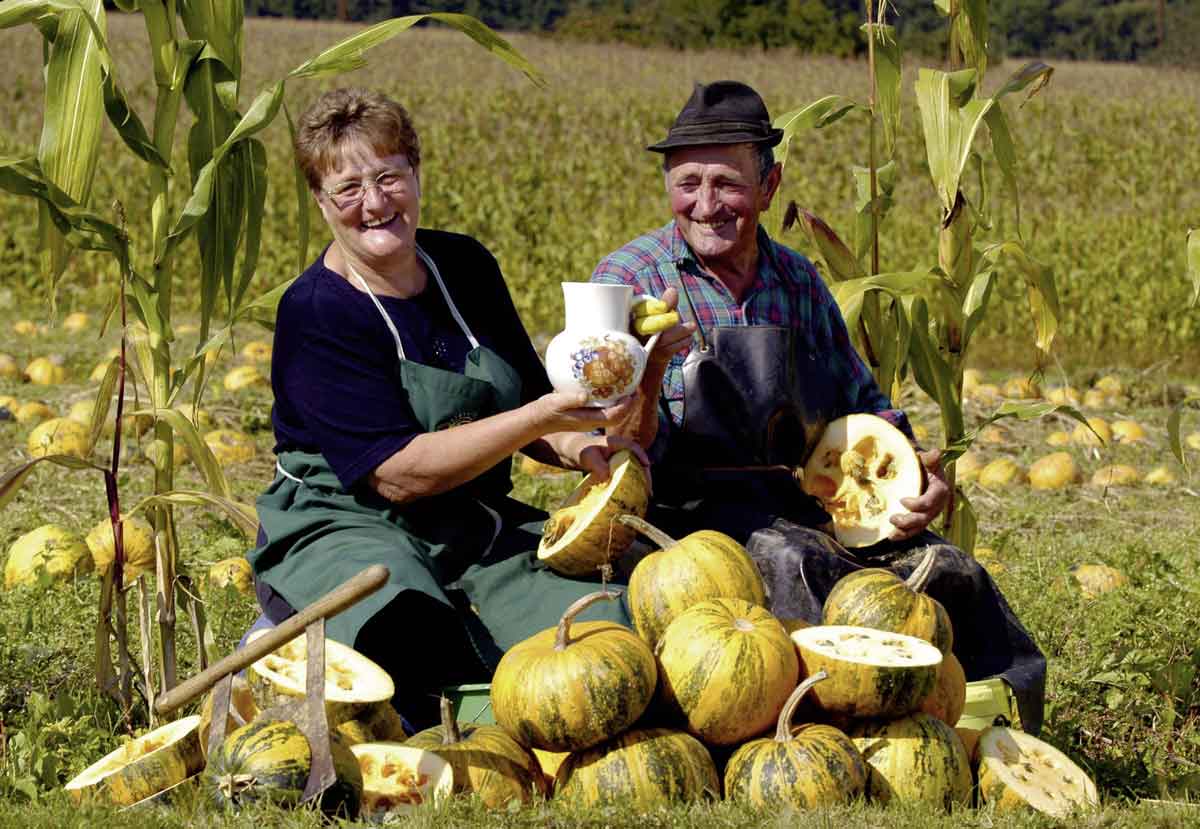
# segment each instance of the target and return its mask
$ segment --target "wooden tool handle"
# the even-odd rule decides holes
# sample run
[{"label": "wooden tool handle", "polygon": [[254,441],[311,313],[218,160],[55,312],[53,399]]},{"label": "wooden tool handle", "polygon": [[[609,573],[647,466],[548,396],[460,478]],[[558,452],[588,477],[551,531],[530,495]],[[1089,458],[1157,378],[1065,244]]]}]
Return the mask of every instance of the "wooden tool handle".
[{"label": "wooden tool handle", "polygon": [[300,635],[311,622],[336,615],[382,587],[387,581],[390,572],[384,565],[376,564],[367,568],[285,621],[209,667],[159,696],[153,705],[159,714],[168,714],[206,692],[223,677],[243,669]]}]

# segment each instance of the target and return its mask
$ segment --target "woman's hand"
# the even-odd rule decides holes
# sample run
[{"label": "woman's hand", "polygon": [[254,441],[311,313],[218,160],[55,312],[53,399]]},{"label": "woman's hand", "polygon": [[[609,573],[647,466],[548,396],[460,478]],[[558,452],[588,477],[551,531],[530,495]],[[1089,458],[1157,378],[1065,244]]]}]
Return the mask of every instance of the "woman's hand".
[{"label": "woman's hand", "polygon": [[608,407],[586,407],[587,392],[554,392],[544,395],[531,404],[536,410],[536,418],[543,433],[592,431],[603,428],[613,428],[630,417],[637,404],[636,395],[629,395]]},{"label": "woman's hand", "polygon": [[941,464],[941,449],[917,452],[926,472],[926,486],[921,495],[915,498],[905,498],[900,500],[901,505],[910,511],[906,514],[891,516],[891,522],[898,528],[889,536],[889,540],[898,541],[905,540],[920,533],[952,504],[953,494],[943,474]]}]

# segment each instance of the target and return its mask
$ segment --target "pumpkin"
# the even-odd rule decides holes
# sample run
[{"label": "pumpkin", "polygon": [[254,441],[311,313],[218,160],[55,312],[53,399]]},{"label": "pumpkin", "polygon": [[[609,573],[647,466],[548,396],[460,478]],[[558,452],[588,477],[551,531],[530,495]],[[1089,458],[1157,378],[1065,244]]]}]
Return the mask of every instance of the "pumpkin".
[{"label": "pumpkin", "polygon": [[16,380],[21,373],[16,360],[11,355],[4,353],[0,353],[0,379]]},{"label": "pumpkin", "polygon": [[1031,488],[1038,490],[1058,490],[1066,488],[1080,479],[1080,472],[1071,455],[1066,452],[1056,452],[1042,457],[1033,463],[1029,469],[1028,476]]},{"label": "pumpkin", "polygon": [[1122,394],[1124,390],[1123,385],[1120,379],[1114,375],[1109,374],[1101,377],[1093,384],[1092,388],[1104,394],[1109,396]]},{"label": "pumpkin", "polygon": [[[237,807],[264,800],[282,806],[295,806],[301,802],[311,769],[312,754],[308,740],[295,723],[290,721],[259,719],[233,731],[216,752],[210,754],[201,782],[217,805]],[[330,747],[336,778],[335,782],[321,794],[319,806],[324,814],[355,818],[359,811],[363,782],[358,762],[348,747],[335,735],[330,736]]]},{"label": "pumpkin", "polygon": [[624,450],[613,455],[609,462],[610,475],[607,481],[598,481],[594,475],[587,475],[546,522],[538,549],[538,558],[556,572],[569,576],[593,575],[604,565],[619,558],[629,547],[635,536],[633,529],[617,522],[618,516],[629,514],[644,516],[648,506],[649,485],[645,470],[631,452]]},{"label": "pumpkin", "polygon": [[18,423],[29,423],[36,424],[57,417],[56,411],[41,401],[28,401],[11,410]]},{"label": "pumpkin", "polygon": [[553,751],[572,751],[595,745],[625,730],[641,716],[653,697],[658,677],[654,653],[632,630],[608,621],[575,622],[575,617],[597,601],[618,599],[619,594],[603,591],[586,595],[568,607],[556,628],[546,629],[517,644],[505,653],[496,669],[491,685],[491,704],[496,723],[523,745]]},{"label": "pumpkin", "polygon": [[767,730],[774,722],[797,683],[800,671],[795,649],[782,625],[767,610],[740,599],[719,598],[705,600],[689,608],[673,620],[659,641],[656,652],[660,668],[660,695],[663,712],[684,722],[686,731],[713,745],[733,745]]},{"label": "pumpkin", "polygon": [[228,586],[232,586],[240,593],[248,597],[255,597],[253,570],[248,560],[241,556],[236,556],[219,561],[213,564],[207,572],[204,584],[205,589],[222,589]]},{"label": "pumpkin", "polygon": [[1072,432],[1072,441],[1078,444],[1093,447],[1107,445],[1112,442],[1112,432],[1110,426],[1104,419],[1097,417],[1089,417],[1086,424],[1081,423],[1076,426]]},{"label": "pumpkin", "polygon": [[982,730],[977,728],[955,726],[954,730],[961,740],[967,755],[973,767],[978,766],[976,752],[978,743]]},{"label": "pumpkin", "polygon": [[61,326],[63,330],[72,333],[80,333],[86,329],[90,323],[90,319],[89,315],[83,312],[76,311],[71,313],[62,321]]},{"label": "pumpkin", "polygon": [[1098,807],[1099,797],[1095,784],[1077,765],[1056,748],[1020,730],[991,725],[979,735],[977,749],[980,804],[991,804],[998,813],[1025,810],[1034,810],[1059,818]]},{"label": "pumpkin", "polygon": [[[257,717],[260,711],[254,701],[252,692],[247,682],[242,676],[234,675],[232,682],[229,708],[226,714],[226,735],[231,734],[234,730],[251,722]],[[199,714],[200,720],[198,730],[202,754],[207,755],[216,691],[212,690],[204,697]]]},{"label": "pumpkin", "polygon": [[[126,583],[134,582],[144,571],[153,574],[156,565],[153,538],[153,528],[146,520],[136,517],[124,517],[120,522],[122,530],[124,559],[124,579]],[[112,567],[115,559],[115,546],[111,518],[106,518],[92,529],[85,538],[85,543],[90,551],[96,570],[102,574]]]},{"label": "pumpkin", "polygon": [[542,773],[547,793],[552,793],[556,775],[560,767],[570,754],[570,752],[553,752],[534,747],[532,751]]},{"label": "pumpkin", "polygon": [[247,462],[255,457],[257,450],[254,439],[250,436],[237,430],[227,429],[217,429],[204,433],[203,439],[219,465],[223,467],[234,464]]},{"label": "pumpkin", "polygon": [[680,614],[698,602],[713,598],[740,599],[758,606],[766,606],[766,593],[760,573],[745,549],[732,538],[720,532],[705,530],[694,532],[678,541],[645,521],[633,516],[624,516],[619,520],[652,540],[660,549],[639,561],[630,577],[627,596],[634,628],[651,647],[655,646],[669,624]]},{"label": "pumpkin", "polygon": [[1169,486],[1175,484],[1177,481],[1176,477],[1172,470],[1166,465],[1161,465],[1154,468],[1145,475],[1144,482],[1148,484],[1160,486]]},{"label": "pumpkin", "polygon": [[90,429],[77,421],[67,418],[51,418],[40,423],[31,431],[27,439],[27,449],[33,458],[55,455],[69,455],[86,460],[92,448]]},{"label": "pumpkin", "polygon": [[267,362],[271,362],[272,352],[272,344],[264,340],[253,340],[245,344],[240,352],[240,356],[245,360],[252,363]]},{"label": "pumpkin", "polygon": [[805,465],[802,486],[805,492],[819,499],[833,520],[836,539],[844,546],[854,548],[874,544],[890,536],[897,529],[890,521],[891,516],[909,512],[900,502],[902,498],[920,496],[924,479],[923,468],[908,438],[898,429],[876,415],[859,413],[843,417],[829,423]]},{"label": "pumpkin", "polygon": [[1120,570],[1104,564],[1076,564],[1071,567],[1069,571],[1078,584],[1083,595],[1089,599],[1117,589],[1128,583],[1128,578]]},{"label": "pumpkin", "polygon": [[819,672],[804,681],[792,692],[779,716],[774,737],[751,740],[739,747],[727,762],[723,779],[726,799],[746,802],[759,807],[784,805],[795,809],[811,809],[847,802],[863,794],[867,775],[865,764],[857,748],[843,732],[829,725],[807,724],[793,728],[791,722],[799,701],[813,685],[829,678],[824,672]]},{"label": "pumpkin", "polygon": [[966,706],[966,684],[965,673],[957,657],[951,652],[943,655],[943,659],[934,688],[921,705],[920,710],[937,718],[954,727],[961,717]]},{"label": "pumpkin", "polygon": [[1004,383],[1002,390],[1003,396],[1010,398],[1023,399],[1039,399],[1042,395],[1041,388],[1037,382],[1025,376],[1014,376]]},{"label": "pumpkin", "polygon": [[223,385],[226,391],[235,392],[249,388],[269,385],[268,379],[262,375],[254,365],[241,365],[230,370],[223,379]]},{"label": "pumpkin", "polygon": [[999,489],[1019,484],[1025,480],[1026,474],[1016,462],[1007,457],[1000,457],[991,461],[980,470],[976,480],[978,484],[986,489]]},{"label": "pumpkin", "polygon": [[365,743],[388,742],[403,742],[408,736],[405,730],[403,720],[389,701],[382,701],[371,705],[352,719],[337,725],[335,730],[349,746]]},{"label": "pumpkin", "polygon": [[1075,406],[1079,405],[1081,398],[1079,391],[1073,387],[1068,385],[1051,388],[1046,393],[1046,400],[1051,403],[1058,405],[1068,405]]},{"label": "pumpkin", "polygon": [[953,728],[935,717],[919,712],[910,716],[888,721],[869,721],[857,723],[850,735],[868,766],[867,794],[871,800],[882,803],[899,803],[920,802],[950,810],[955,805],[966,805],[970,803],[973,781],[970,763],[962,741]]},{"label": "pumpkin", "polygon": [[420,749],[394,742],[368,742],[352,746],[351,750],[358,762],[363,780],[362,799],[360,813],[363,818],[376,822],[397,818],[425,803],[438,803],[453,792],[454,777],[451,765],[432,751]]},{"label": "pumpkin", "polygon": [[631,806],[636,809],[648,809],[674,802],[719,797],[720,781],[711,756],[703,744],[691,735],[670,729],[650,728],[630,730],[602,744],[572,754],[560,765],[555,782],[556,798],[576,806]]},{"label": "pumpkin", "polygon": [[1102,467],[1096,470],[1091,480],[1093,486],[1104,488],[1135,485],[1141,482],[1142,475],[1135,467],[1125,464],[1115,464]]},{"label": "pumpkin", "polygon": [[[331,729],[352,718],[370,706],[391,699],[394,694],[394,684],[390,676],[374,662],[346,645],[327,638],[325,642],[325,704],[327,720]],[[307,667],[306,633],[302,633],[271,653],[251,664],[245,672],[256,703],[261,711],[277,705],[293,703],[307,696],[305,676]],[[267,632],[261,629],[251,636],[251,641]]]},{"label": "pumpkin", "polygon": [[37,357],[25,366],[24,376],[27,381],[35,385],[58,385],[64,383],[66,379],[66,372],[61,364],[61,360],[56,358]]},{"label": "pumpkin", "polygon": [[89,801],[118,806],[128,806],[170,788],[200,771],[204,764],[198,737],[200,716],[192,716],[169,723],[123,745],[90,766],[66,784],[65,789],[75,802]]},{"label": "pumpkin", "polygon": [[19,585],[31,586],[37,584],[39,571],[44,570],[52,581],[67,581],[74,577],[91,571],[93,567],[92,558],[84,542],[73,533],[57,525],[47,524],[21,536],[11,545],[5,565],[5,587],[10,589]]},{"label": "pumpkin", "polygon": [[910,636],[854,626],[816,626],[793,632],[791,638],[798,651],[803,676],[811,676],[825,670],[830,679],[812,688],[807,698],[825,713],[844,717],[900,717],[917,710],[935,686],[943,654],[927,641]]},{"label": "pumpkin", "polygon": [[1149,439],[1144,429],[1138,422],[1131,420],[1116,420],[1111,425],[1111,433],[1114,441],[1120,443],[1132,443],[1145,442]]},{"label": "pumpkin", "polygon": [[963,484],[977,480],[980,472],[984,465],[981,454],[973,450],[967,450],[953,462],[957,482]]},{"label": "pumpkin", "polygon": [[1063,430],[1055,430],[1047,434],[1045,441],[1046,444],[1053,447],[1062,447],[1071,444],[1071,434]]},{"label": "pumpkin", "polygon": [[936,562],[937,546],[930,546],[924,557],[906,580],[889,570],[881,568],[866,568],[846,575],[834,585],[823,606],[822,621],[824,625],[845,625],[871,628],[918,637],[931,643],[944,653],[950,653],[953,643],[953,628],[947,612],[940,602],[923,592]]},{"label": "pumpkin", "polygon": [[459,723],[455,721],[449,699],[443,697],[441,704],[441,724],[417,733],[406,741],[404,745],[433,751],[453,767],[455,793],[476,792],[487,808],[505,808],[511,803],[528,803],[534,795],[544,793],[544,780],[535,758],[499,726]]}]

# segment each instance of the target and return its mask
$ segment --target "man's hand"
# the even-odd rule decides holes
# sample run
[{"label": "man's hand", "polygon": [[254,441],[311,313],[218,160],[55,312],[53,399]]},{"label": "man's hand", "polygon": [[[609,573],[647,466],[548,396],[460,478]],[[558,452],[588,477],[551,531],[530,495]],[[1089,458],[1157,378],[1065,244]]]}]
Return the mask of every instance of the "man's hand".
[{"label": "man's hand", "polygon": [[936,449],[917,453],[926,471],[926,486],[921,495],[915,498],[903,498],[900,502],[910,513],[892,516],[890,520],[898,528],[889,536],[889,540],[899,541],[908,539],[924,531],[952,502],[953,494],[943,475],[941,464],[941,450]]},{"label": "man's hand", "polygon": [[[647,391],[657,393],[657,389],[661,387],[662,376],[671,359],[674,355],[688,346],[696,329],[694,321],[678,324],[660,333],[657,342],[648,356],[648,367],[641,386]],[[678,307],[679,292],[673,287],[665,290],[661,299],[671,311]],[[653,389],[646,389],[647,381],[652,380],[657,376]]]},{"label": "man's hand", "polygon": [[614,435],[612,436],[591,436],[593,441],[580,447],[576,465],[585,473],[594,475],[598,481],[607,481],[611,473],[609,461],[614,454],[622,450],[629,450],[645,468],[647,479],[650,479],[650,461],[644,449],[635,441],[629,438]]}]

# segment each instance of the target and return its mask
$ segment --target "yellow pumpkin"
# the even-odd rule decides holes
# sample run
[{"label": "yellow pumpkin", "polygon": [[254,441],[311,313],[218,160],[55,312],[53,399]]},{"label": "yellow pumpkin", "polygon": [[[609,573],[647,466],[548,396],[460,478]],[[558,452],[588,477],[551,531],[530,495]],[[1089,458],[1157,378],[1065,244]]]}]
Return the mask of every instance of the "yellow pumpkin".
[{"label": "yellow pumpkin", "polygon": [[24,370],[25,379],[35,385],[60,385],[66,380],[66,372],[60,361],[44,357],[39,357],[31,361]]},{"label": "yellow pumpkin", "polygon": [[41,423],[32,430],[27,439],[27,449],[34,458],[52,455],[69,455],[83,459],[87,458],[91,450],[89,429],[77,421],[66,418],[52,418]]}]

